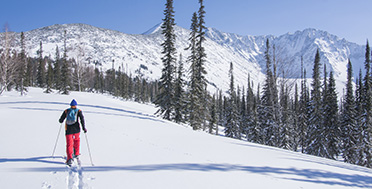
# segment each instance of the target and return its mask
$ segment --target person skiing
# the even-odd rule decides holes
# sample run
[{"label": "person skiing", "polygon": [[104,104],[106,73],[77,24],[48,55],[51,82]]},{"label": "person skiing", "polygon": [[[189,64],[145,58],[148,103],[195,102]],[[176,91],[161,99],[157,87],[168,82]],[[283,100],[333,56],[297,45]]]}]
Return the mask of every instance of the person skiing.
[{"label": "person skiing", "polygon": [[83,130],[86,134],[87,130],[85,127],[85,122],[83,114],[81,110],[77,108],[77,103],[74,98],[70,104],[71,107],[63,111],[63,112],[59,120],[60,124],[61,123],[66,119],[65,126],[66,144],[66,148],[67,158],[66,164],[70,166],[72,164],[73,158],[74,157],[78,159],[80,154],[80,131],[79,118]]}]

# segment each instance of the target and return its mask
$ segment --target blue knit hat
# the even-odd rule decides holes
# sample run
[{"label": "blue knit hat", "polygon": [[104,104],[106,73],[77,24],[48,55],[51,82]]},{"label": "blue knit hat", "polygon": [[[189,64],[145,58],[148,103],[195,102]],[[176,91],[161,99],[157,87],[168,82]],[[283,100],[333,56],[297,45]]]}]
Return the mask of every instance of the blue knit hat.
[{"label": "blue knit hat", "polygon": [[76,99],[73,99],[70,104],[70,106],[76,106],[77,104],[78,103],[74,100]]}]

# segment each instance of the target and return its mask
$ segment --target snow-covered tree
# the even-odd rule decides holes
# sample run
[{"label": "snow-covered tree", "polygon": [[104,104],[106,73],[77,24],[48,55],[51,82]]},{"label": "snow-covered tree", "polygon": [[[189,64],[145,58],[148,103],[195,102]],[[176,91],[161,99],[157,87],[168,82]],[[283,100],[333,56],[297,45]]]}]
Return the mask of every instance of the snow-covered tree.
[{"label": "snow-covered tree", "polygon": [[347,75],[346,94],[343,101],[343,111],[341,114],[341,126],[342,136],[341,134],[342,140],[342,152],[344,161],[349,163],[356,164],[357,160],[357,156],[356,155],[357,151],[358,139],[358,135],[357,118],[356,105],[353,88],[353,75],[352,64],[349,58],[347,66]]},{"label": "snow-covered tree", "polygon": [[371,62],[370,53],[371,53],[368,41],[367,42],[366,46],[365,61],[365,69],[366,73],[364,77],[363,89],[362,92],[361,96],[362,100],[361,104],[362,108],[362,118],[361,129],[362,135],[360,143],[360,156],[359,163],[357,164],[368,167],[372,167],[372,150],[371,146],[372,138],[372,91],[371,72],[371,68],[370,64]]},{"label": "snow-covered tree", "polygon": [[324,122],[323,126],[324,130],[324,133],[320,133],[325,140],[326,138],[325,144],[326,152],[325,157],[329,158],[330,159],[336,159],[339,154],[340,150],[339,144],[340,142],[341,131],[339,125],[338,103],[337,98],[336,86],[332,70],[330,73],[329,80],[327,86],[327,90],[323,92],[326,93],[323,102],[324,102],[323,107],[324,105]]},{"label": "snow-covered tree", "polygon": [[301,86],[301,93],[299,101],[299,111],[298,118],[299,122],[298,127],[298,142],[301,147],[301,152],[304,153],[308,145],[308,140],[307,140],[309,121],[310,111],[310,94],[307,86],[306,77],[306,70],[303,70]]},{"label": "snow-covered tree", "polygon": [[325,157],[326,151],[326,144],[325,139],[322,135],[323,129],[323,118],[322,99],[321,90],[320,67],[320,54],[318,49],[315,56],[313,71],[313,77],[312,75],[313,80],[311,86],[312,86],[310,104],[309,131],[308,129],[307,139],[308,139],[306,151],[308,154],[317,155],[315,156]]},{"label": "snow-covered tree", "polygon": [[241,137],[240,132],[239,126],[238,111],[236,101],[237,96],[235,90],[234,83],[233,68],[233,64],[231,61],[230,66],[229,74],[230,80],[230,87],[228,92],[229,94],[229,98],[227,103],[226,112],[226,119],[225,132],[225,136],[233,138],[241,139],[239,138]]},{"label": "snow-covered tree", "polygon": [[280,119],[281,119],[280,123],[278,139],[278,147],[289,150],[293,150],[294,141],[293,136],[294,138],[294,132],[293,123],[294,117],[292,113],[291,107],[290,96],[288,87],[283,84],[281,84],[281,88],[280,103],[281,110]]},{"label": "snow-covered tree", "polygon": [[269,52],[270,47],[268,38],[266,44],[265,56],[266,64],[266,77],[265,82],[263,88],[261,100],[261,104],[259,107],[259,117],[264,134],[264,144],[272,146],[276,146],[277,144],[278,125],[277,114],[277,109],[276,111],[278,100],[277,95],[277,88],[275,76],[272,70],[272,63]]}]

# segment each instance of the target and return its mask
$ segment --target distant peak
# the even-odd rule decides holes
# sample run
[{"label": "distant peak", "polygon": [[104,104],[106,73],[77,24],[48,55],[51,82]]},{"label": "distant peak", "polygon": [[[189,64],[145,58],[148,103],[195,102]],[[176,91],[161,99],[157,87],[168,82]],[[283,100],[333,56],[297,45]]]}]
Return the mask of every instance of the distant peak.
[{"label": "distant peak", "polygon": [[147,31],[141,34],[145,35],[148,35],[153,34],[159,31],[160,30],[161,30],[162,23],[159,23]]}]

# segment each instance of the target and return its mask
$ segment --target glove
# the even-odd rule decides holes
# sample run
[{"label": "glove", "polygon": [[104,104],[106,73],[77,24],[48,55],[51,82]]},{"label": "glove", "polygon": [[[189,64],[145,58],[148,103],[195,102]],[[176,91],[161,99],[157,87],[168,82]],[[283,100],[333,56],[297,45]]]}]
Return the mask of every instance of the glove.
[{"label": "glove", "polygon": [[84,133],[87,133],[87,129],[85,128],[83,128]]}]

